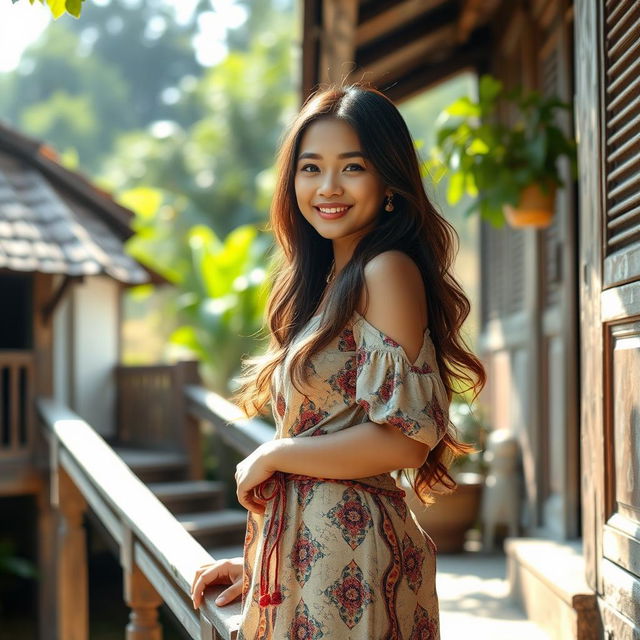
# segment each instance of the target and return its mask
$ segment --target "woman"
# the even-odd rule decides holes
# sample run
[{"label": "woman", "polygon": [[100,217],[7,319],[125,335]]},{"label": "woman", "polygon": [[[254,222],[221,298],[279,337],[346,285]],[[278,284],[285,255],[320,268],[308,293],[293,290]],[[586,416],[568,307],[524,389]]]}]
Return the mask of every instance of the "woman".
[{"label": "woman", "polygon": [[456,440],[447,416],[454,383],[479,391],[486,380],[481,363],[468,351],[459,331],[469,312],[469,302],[451,273],[456,233],[428,201],[421,180],[418,161],[408,129],[394,105],[376,89],[356,85],[324,90],[307,101],[282,144],[270,222],[283,255],[267,308],[272,341],[266,356],[252,362],[236,400],[253,416],[271,401],[277,426],[276,439],[260,447],[238,465],[236,475],[238,500],[249,510],[244,557],[205,565],[195,575],[192,596],[196,608],[208,583],[232,583],[216,602],[221,606],[243,594],[240,638],[299,638],[427,640],[439,638],[438,605],[435,584],[435,545],[416,522],[390,472],[397,469],[409,469],[415,490],[425,500],[433,485],[454,486],[446,465],[467,448]]}]

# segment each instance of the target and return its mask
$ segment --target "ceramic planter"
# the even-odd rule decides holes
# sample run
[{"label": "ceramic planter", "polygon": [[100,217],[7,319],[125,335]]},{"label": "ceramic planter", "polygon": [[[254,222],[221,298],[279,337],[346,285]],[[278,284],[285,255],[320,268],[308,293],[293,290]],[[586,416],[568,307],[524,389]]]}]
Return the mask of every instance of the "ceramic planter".
[{"label": "ceramic planter", "polygon": [[474,525],[478,518],[483,486],[483,476],[476,473],[460,473],[456,478],[458,485],[455,491],[450,494],[438,495],[433,504],[425,506],[403,479],[402,488],[407,492],[406,501],[420,525],[436,544],[439,553],[459,553],[464,550],[465,534]]},{"label": "ceramic planter", "polygon": [[553,219],[556,188],[555,184],[549,185],[546,192],[541,188],[539,184],[535,183],[524,188],[520,193],[520,198],[516,206],[504,205],[503,210],[506,220],[512,227],[519,228],[526,227],[543,228],[549,226]]}]

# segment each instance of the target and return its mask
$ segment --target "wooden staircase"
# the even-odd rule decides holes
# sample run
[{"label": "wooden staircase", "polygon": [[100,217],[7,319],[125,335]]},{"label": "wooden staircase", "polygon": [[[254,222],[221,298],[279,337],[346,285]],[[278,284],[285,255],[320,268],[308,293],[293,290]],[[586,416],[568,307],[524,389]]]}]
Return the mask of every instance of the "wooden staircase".
[{"label": "wooden staircase", "polygon": [[179,452],[164,451],[118,446],[113,446],[114,450],[131,469],[138,476],[196,540],[216,559],[238,556],[242,556],[246,522],[246,511],[238,508],[226,508],[225,501],[226,484],[220,481],[194,480],[189,479],[189,469],[190,465],[187,455]]},{"label": "wooden staircase", "polygon": [[116,440],[112,445],[118,455],[172,513],[190,534],[216,559],[242,555],[246,523],[246,511],[238,507],[229,509],[225,499],[229,488],[226,482],[203,480],[200,421],[187,413],[184,393],[185,385],[199,383],[197,362],[181,362],[173,365],[165,365],[134,367],[123,366],[116,369],[118,396],[118,415]]}]

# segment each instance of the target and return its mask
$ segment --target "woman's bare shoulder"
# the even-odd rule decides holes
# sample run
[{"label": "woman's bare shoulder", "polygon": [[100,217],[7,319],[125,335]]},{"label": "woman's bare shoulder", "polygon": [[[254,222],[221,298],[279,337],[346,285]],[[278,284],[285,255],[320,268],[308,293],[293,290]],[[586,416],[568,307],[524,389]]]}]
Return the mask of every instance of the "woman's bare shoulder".
[{"label": "woman's bare shoulder", "polygon": [[422,344],[428,316],[425,290],[421,272],[414,260],[402,251],[390,250],[377,255],[365,265],[365,287],[358,311],[371,324],[403,346],[408,356],[419,353]]}]

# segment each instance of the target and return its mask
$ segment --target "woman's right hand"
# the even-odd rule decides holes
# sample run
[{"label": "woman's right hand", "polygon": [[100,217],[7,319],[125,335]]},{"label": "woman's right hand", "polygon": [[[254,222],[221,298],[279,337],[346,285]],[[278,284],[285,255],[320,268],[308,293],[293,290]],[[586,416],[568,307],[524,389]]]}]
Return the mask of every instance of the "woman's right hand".
[{"label": "woman's right hand", "polygon": [[216,598],[215,603],[219,606],[223,606],[232,602],[241,596],[242,591],[243,569],[243,557],[234,558],[215,561],[201,566],[196,572],[191,588],[191,597],[193,602],[194,610],[198,608],[202,602],[204,592],[207,586],[213,584],[230,584],[229,588],[225,590]]}]

